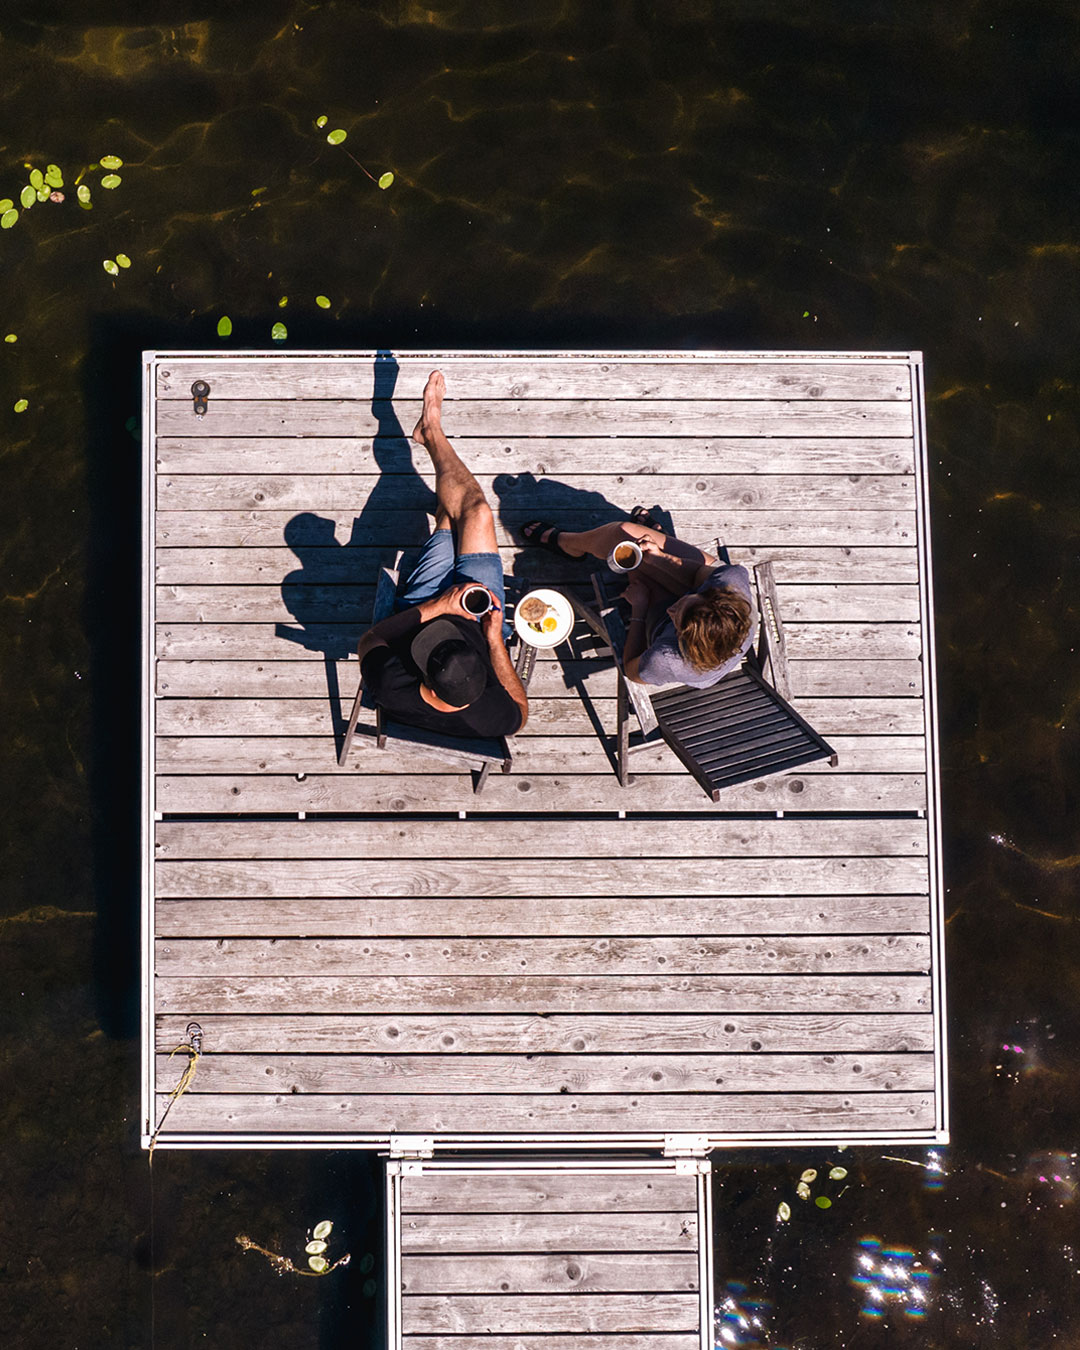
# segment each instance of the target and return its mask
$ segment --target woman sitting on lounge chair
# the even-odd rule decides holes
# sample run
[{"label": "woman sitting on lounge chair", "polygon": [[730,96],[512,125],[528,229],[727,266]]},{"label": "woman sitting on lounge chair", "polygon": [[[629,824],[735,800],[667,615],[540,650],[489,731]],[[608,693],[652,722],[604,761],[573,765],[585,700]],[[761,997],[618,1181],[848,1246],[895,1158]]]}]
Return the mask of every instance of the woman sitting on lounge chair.
[{"label": "woman sitting on lounge chair", "polygon": [[717,558],[662,532],[643,508],[635,508],[630,521],[612,522],[584,532],[567,532],[541,520],[523,526],[524,540],[567,558],[579,559],[587,555],[605,560],[620,541],[629,540],[639,545],[644,555],[640,566],[632,572],[623,597],[631,608],[622,666],[627,678],[646,685],[684,684],[696,688],[709,687],[739,665],[754,639],[757,626],[747,569],[721,563]]}]

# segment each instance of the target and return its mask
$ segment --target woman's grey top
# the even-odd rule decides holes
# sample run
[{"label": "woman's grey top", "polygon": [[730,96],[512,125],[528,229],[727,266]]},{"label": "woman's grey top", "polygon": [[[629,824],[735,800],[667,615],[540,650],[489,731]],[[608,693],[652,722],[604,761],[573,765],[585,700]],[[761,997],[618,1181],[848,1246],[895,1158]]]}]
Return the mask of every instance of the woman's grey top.
[{"label": "woman's grey top", "polygon": [[638,663],[638,677],[643,683],[654,686],[677,683],[696,688],[707,688],[739,666],[754,640],[757,630],[757,617],[747,568],[737,565],[719,565],[706,579],[694,594],[722,587],[728,587],[744,596],[751,604],[751,622],[749,634],[736,653],[714,670],[700,671],[691,666],[680,652],[673,622],[665,615],[662,623],[652,632],[650,645],[640,657]]}]

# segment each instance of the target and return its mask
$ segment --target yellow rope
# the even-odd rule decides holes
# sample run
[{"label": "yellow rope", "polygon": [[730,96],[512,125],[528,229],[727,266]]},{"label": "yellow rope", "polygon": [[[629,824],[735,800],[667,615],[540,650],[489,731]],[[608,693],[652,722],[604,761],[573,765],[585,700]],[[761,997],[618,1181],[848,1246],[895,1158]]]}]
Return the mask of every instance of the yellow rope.
[{"label": "yellow rope", "polygon": [[201,1051],[201,1029],[197,1029],[198,1035],[192,1034],[192,1040],[195,1044],[188,1042],[178,1044],[169,1054],[170,1059],[179,1052],[188,1053],[188,1061],[179,1080],[169,1093],[169,1100],[149,1143],[148,1160],[151,1167],[154,1149],[158,1138],[166,1119],[174,1104],[189,1088],[194,1079]]}]

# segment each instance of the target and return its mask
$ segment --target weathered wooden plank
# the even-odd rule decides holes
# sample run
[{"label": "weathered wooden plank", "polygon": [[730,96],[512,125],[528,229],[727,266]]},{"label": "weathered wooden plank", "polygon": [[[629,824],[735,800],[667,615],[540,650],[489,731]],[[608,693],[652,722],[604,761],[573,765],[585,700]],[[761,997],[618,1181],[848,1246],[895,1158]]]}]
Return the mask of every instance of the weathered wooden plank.
[{"label": "weathered wooden plank", "polygon": [[419,1295],[402,1299],[402,1330],[404,1334],[450,1334],[556,1332],[638,1333],[659,1330],[666,1332],[696,1329],[700,1324],[700,1303],[696,1294],[636,1294],[625,1292],[614,1294],[579,1295],[575,1294],[460,1296]]},{"label": "weathered wooden plank", "polygon": [[[415,752],[388,744],[376,761],[360,754],[343,767],[328,759],[327,736],[213,736],[157,737],[156,766],[160,774],[210,775],[291,774],[332,774],[354,778],[365,773],[386,780],[387,795],[396,787],[409,787],[395,776],[417,776],[414,792],[427,792],[431,775],[461,777],[460,770],[448,764],[433,764],[419,775]],[[920,736],[832,736],[828,740],[838,754],[843,769],[824,763],[806,766],[802,773],[830,777],[919,774],[925,770],[925,739]],[[554,775],[611,774],[611,767],[598,736],[549,735],[546,727],[534,736],[528,726],[514,740],[514,773],[541,778]],[[633,774],[654,777],[684,773],[680,762],[664,742],[658,742],[634,753]]]},{"label": "weathered wooden plank", "polygon": [[[714,1052],[723,1053],[903,1053],[933,1050],[933,1023],[930,1014],[880,1013],[817,1015],[778,1013],[717,1015],[627,1014],[617,1016],[463,1015],[368,1015],[214,1014],[203,1027],[207,1052],[241,1054],[262,1052],[275,1045],[297,1054],[391,1052],[399,1054],[554,1053]],[[187,1015],[163,1015],[157,1019],[155,1049],[167,1053],[186,1038]]]},{"label": "weathered wooden plank", "polygon": [[155,967],[158,974],[243,976],[262,975],[385,975],[407,974],[440,976],[584,974],[680,974],[781,973],[794,975],[924,971],[929,968],[929,945],[925,935],[891,935],[673,938],[669,937],[493,938],[163,938],[155,943]]},{"label": "weathered wooden plank", "polygon": [[[532,1171],[513,1173],[487,1171],[474,1173],[428,1171],[408,1176],[401,1187],[399,1207],[402,1213],[593,1213],[603,1211],[658,1212],[695,1210],[697,1203],[696,1176],[664,1171],[571,1173]],[[696,1288],[697,1271],[692,1274]],[[478,1284],[473,1291],[482,1292]]]},{"label": "weathered wooden plank", "polygon": [[[677,1093],[723,1092],[737,1093],[830,1091],[835,1092],[932,1091],[935,1084],[933,1054],[876,1055],[868,1054],[715,1056],[706,1054],[594,1055],[294,1055],[267,1053],[238,1055],[206,1054],[199,1061],[199,1072],[187,1091],[210,1093],[272,1093],[395,1094],[512,1093],[516,1094]],[[157,1059],[158,1082],[164,1084],[177,1066],[165,1053]]]},{"label": "weathered wooden plank", "polygon": [[[322,698],[298,699],[192,699],[158,699],[154,708],[159,736],[259,736],[272,727],[281,737],[313,735],[331,739],[335,729],[325,693]],[[804,697],[799,699],[798,710],[825,736],[848,734],[923,736],[924,712],[922,700],[903,696],[855,696]],[[595,730],[576,690],[566,690],[563,697],[531,697],[527,733],[595,737]],[[590,696],[590,703],[607,735],[615,731],[615,698]],[[349,684],[339,705],[339,727],[347,722],[355,686]],[[386,764],[395,763],[387,750]],[[359,770],[350,760],[350,773]],[[376,769],[382,760],[371,762]]]},{"label": "weathered wooden plank", "polygon": [[[778,400],[723,399],[627,400],[575,398],[571,399],[447,399],[443,413],[444,429],[452,441],[474,436],[592,436],[603,435],[708,437],[722,431],[729,436],[798,436],[909,437],[913,433],[911,403],[898,401],[800,399]],[[423,411],[419,399],[266,399],[212,400],[206,417],[194,417],[189,400],[165,400],[157,404],[156,435],[194,438],[310,436],[394,437],[413,428]]]},{"label": "weathered wooden plank", "polygon": [[700,1350],[700,1337],[697,1331],[682,1333],[589,1333],[586,1340],[579,1335],[526,1334],[514,1333],[506,1335],[454,1336],[450,1338],[439,1335],[410,1335],[403,1338],[403,1350]]},{"label": "weathered wooden plank", "polygon": [[817,896],[813,897],[751,896],[716,899],[657,898],[634,893],[612,899],[539,896],[458,900],[452,906],[415,898],[384,898],[374,907],[367,899],[331,900],[311,896],[286,900],[160,900],[155,912],[155,931],[159,938],[253,938],[421,935],[550,936],[682,934],[715,935],[926,933],[929,925],[928,898],[924,895]]},{"label": "weathered wooden plank", "polygon": [[[580,859],[539,860],[527,870],[520,861],[450,860],[433,863],[326,859],[293,861],[241,860],[158,862],[156,868],[157,895],[168,898],[322,895],[329,898],[339,896],[427,895],[431,896],[534,895],[539,875],[546,879],[545,891],[553,895],[609,895],[620,889],[618,872],[608,860]],[[733,894],[861,894],[867,892],[907,894],[928,889],[928,866],[925,854],[915,857],[823,857],[728,859],[719,870],[714,859],[645,859],[633,864],[633,883],[642,893],[700,895]]]},{"label": "weathered wooden plank", "polygon": [[923,775],[851,773],[846,775],[822,762],[802,772],[777,776],[725,789],[718,807],[685,771],[639,775],[634,771],[626,787],[621,787],[599,742],[593,772],[562,776],[515,773],[490,779],[481,797],[473,794],[471,777],[460,772],[439,775],[437,769],[454,767],[415,753],[412,758],[415,777],[379,775],[374,742],[354,751],[342,776],[307,776],[298,782],[293,769],[278,777],[162,775],[156,779],[156,809],[166,813],[238,814],[257,812],[415,813],[466,809],[472,815],[506,812],[689,812],[705,815],[726,811],[796,810],[801,811],[915,811],[927,808],[927,785]]},{"label": "weathered wooden plank", "polygon": [[[473,472],[486,475],[505,473],[571,477],[581,483],[593,474],[709,474],[721,464],[727,473],[864,474],[913,474],[914,448],[912,437],[770,437],[764,444],[760,437],[717,436],[699,437],[526,437],[515,432],[504,439],[473,437],[461,446]],[[340,437],[228,437],[192,438],[161,436],[156,441],[157,472],[167,474],[226,472],[259,474],[348,473],[377,466],[385,476],[425,468],[426,452],[404,437],[366,438]]]},{"label": "weathered wooden plank", "polygon": [[264,977],[238,978],[158,976],[155,985],[159,1012],[208,1016],[214,1013],[353,1014],[518,1013],[541,1014],[608,1013],[640,1014],[643,1007],[657,1013],[774,1013],[779,1006],[790,1014],[919,1013],[931,1010],[930,980],[924,975],[831,976],[797,980],[784,976],[609,976],[599,975],[515,979],[495,976],[442,978],[434,977]]},{"label": "weathered wooden plank", "polygon": [[[694,1254],[651,1252],[645,1260],[640,1253],[574,1253],[567,1255],[538,1255],[529,1253],[466,1255],[408,1255],[401,1264],[401,1287],[403,1294],[459,1294],[572,1292],[576,1293],[697,1291],[699,1278],[697,1258]],[[574,1177],[575,1181],[589,1194],[591,1177]],[[483,1203],[484,1209],[497,1211],[493,1205]],[[486,1198],[477,1193],[479,1202]]]},{"label": "weathered wooden plank", "polygon": [[[762,858],[893,856],[920,857],[926,850],[926,822],[912,819],[835,819],[735,820],[719,818],[695,823],[692,830],[679,830],[666,820],[606,821],[599,832],[594,821],[530,820],[525,837],[513,840],[505,823],[477,820],[407,821],[159,821],[155,831],[155,855],[159,859],[242,860],[284,859],[291,863],[309,859],[477,859],[495,864],[511,845],[519,860],[539,859],[546,863],[577,857],[585,863],[612,859],[602,867],[620,894],[628,888],[617,884],[628,859],[658,860],[674,866],[679,859]],[[535,877],[535,867],[527,865],[521,870]],[[639,894],[651,893],[639,883],[635,888]],[[652,894],[670,893],[672,887],[662,887]]]},{"label": "weathered wooden plank", "polygon": [[[481,353],[432,357],[400,355],[392,363],[360,355],[319,358],[211,359],[213,399],[350,399],[370,402],[377,388],[381,396],[413,402],[420,398],[434,363],[447,379],[447,404],[472,399],[710,399],[911,400],[910,369],[905,362],[815,361],[811,356],[794,362],[719,360],[704,354],[689,360],[674,354],[659,360],[650,357],[586,355],[575,358],[544,353],[510,356]],[[158,399],[191,403],[191,383],[208,377],[207,359],[170,360],[157,368]]]},{"label": "weathered wooden plank", "polygon": [[[301,1094],[206,1094],[189,1092],[176,1099],[162,1135],[205,1130],[225,1135],[244,1132],[345,1134],[362,1133],[384,1138],[391,1133],[489,1134],[634,1133],[657,1134],[682,1131],[729,1137],[742,1133],[826,1133],[834,1137],[860,1131],[911,1131],[934,1128],[934,1096],[924,1093],[837,1094],[815,1093],[603,1096],[458,1096],[384,1097]],[[164,1092],[158,1098],[158,1114],[171,1099]],[[559,1242],[566,1242],[565,1224]]]},{"label": "weathered wooden plank", "polygon": [[553,1335],[549,1333],[469,1336],[411,1335],[403,1338],[403,1350],[700,1350],[700,1337],[697,1331],[684,1333],[589,1333],[586,1339],[578,1335]]},{"label": "weathered wooden plank", "polygon": [[484,1213],[410,1213],[401,1215],[401,1248],[403,1255],[448,1252],[565,1252],[568,1244],[584,1252],[629,1250],[640,1254],[656,1251],[695,1251],[698,1237],[696,1204],[677,1211],[648,1211],[643,1213],[608,1211],[591,1213],[586,1220],[568,1221],[564,1214],[505,1212],[496,1228]]}]

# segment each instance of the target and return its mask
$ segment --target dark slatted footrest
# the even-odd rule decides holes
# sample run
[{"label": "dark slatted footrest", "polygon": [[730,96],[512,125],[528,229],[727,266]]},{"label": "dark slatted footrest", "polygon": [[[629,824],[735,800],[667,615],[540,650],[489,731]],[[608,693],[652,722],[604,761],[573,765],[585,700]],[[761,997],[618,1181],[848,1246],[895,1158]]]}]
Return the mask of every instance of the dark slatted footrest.
[{"label": "dark slatted footrest", "polygon": [[701,690],[683,686],[653,695],[652,704],[665,740],[709,795],[715,799],[723,788],[834,756],[832,748],[785,700],[746,664],[710,688]]}]

